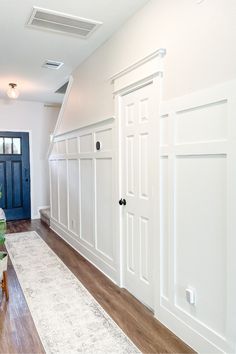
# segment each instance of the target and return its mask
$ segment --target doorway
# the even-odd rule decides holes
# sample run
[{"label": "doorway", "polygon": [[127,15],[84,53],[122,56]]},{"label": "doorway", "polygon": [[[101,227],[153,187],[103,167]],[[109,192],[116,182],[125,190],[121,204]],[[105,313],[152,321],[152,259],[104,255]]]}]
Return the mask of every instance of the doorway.
[{"label": "doorway", "polygon": [[31,219],[30,193],[30,171],[29,148],[29,133],[23,132],[0,132],[0,188],[1,190],[0,207],[4,209],[5,214],[8,221],[12,220]]},{"label": "doorway", "polygon": [[155,128],[154,121],[159,117],[155,117],[157,101],[154,96],[155,91],[153,81],[147,84],[126,94],[121,97],[121,147],[122,173],[122,198],[119,202],[122,208],[123,259],[124,259],[123,276],[124,287],[143,303],[153,310],[154,306],[154,286],[153,279],[154,257],[154,222],[153,218],[154,202],[154,193],[153,189],[154,181],[153,165],[156,152],[152,150],[155,145],[153,142],[155,138]]}]

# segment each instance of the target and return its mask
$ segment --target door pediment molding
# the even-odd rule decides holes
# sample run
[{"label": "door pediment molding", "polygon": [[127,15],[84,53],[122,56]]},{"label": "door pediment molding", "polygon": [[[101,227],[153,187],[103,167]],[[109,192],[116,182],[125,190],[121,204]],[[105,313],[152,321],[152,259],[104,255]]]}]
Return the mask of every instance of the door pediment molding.
[{"label": "door pediment molding", "polygon": [[163,74],[163,59],[166,54],[166,49],[161,48],[141,59],[129,66],[114,75],[110,79],[113,86],[113,94],[120,94],[124,90],[136,84],[141,83],[150,78],[151,79],[156,76],[160,75],[161,77]]}]

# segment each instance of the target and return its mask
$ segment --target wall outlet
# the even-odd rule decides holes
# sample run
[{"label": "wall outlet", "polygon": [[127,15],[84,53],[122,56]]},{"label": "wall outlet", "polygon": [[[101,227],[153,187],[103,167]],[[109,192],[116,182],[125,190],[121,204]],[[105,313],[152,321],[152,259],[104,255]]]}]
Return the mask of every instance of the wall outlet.
[{"label": "wall outlet", "polygon": [[186,288],[186,299],[189,304],[194,305],[196,304],[196,291],[194,289],[190,288]]}]

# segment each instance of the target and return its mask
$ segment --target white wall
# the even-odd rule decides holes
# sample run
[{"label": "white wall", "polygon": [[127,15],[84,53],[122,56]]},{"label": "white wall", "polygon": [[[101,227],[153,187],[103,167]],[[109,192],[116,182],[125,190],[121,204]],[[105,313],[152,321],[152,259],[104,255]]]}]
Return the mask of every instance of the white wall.
[{"label": "white wall", "polygon": [[0,131],[23,131],[30,132],[30,152],[31,174],[31,217],[34,218],[38,216],[38,207],[49,205],[49,191],[48,168],[47,154],[49,143],[49,135],[53,132],[59,112],[59,108],[51,107],[44,107],[44,103],[7,100],[0,100]]},{"label": "white wall", "polygon": [[[63,118],[57,133],[64,133],[116,115],[110,77],[131,64],[161,47],[166,49],[164,84],[164,119],[161,126],[162,132],[161,140],[169,136],[163,147],[164,153],[161,162],[161,178],[168,183],[162,186],[163,197],[162,216],[168,235],[162,233],[161,238],[162,252],[160,302],[157,307],[156,314],[161,321],[199,352],[204,353],[236,352],[235,343],[235,285],[232,279],[235,272],[235,263],[233,254],[235,229],[234,216],[236,196],[234,185],[235,147],[235,133],[234,118],[236,107],[234,94],[235,88],[227,90],[223,87],[213,95],[215,85],[236,78],[236,30],[236,2],[232,0],[206,0],[198,5],[196,0],[152,0],[122,27],[118,32],[79,67],[73,74],[74,82],[64,112]],[[189,286],[196,290],[197,298],[196,308],[186,303],[185,289]],[[175,133],[171,119],[177,124]],[[209,87],[209,91],[200,91]]]},{"label": "white wall", "polygon": [[129,20],[117,33],[82,64],[74,73],[74,83],[64,115],[63,119],[58,131],[62,133],[79,127],[114,115],[114,108],[111,85],[109,79],[112,75],[159,48],[163,47],[167,49],[167,55],[165,62],[164,98],[169,99],[231,79],[236,78],[236,48],[234,44],[236,40],[236,0],[205,0],[202,4],[197,4],[197,0],[151,0],[148,4]]}]

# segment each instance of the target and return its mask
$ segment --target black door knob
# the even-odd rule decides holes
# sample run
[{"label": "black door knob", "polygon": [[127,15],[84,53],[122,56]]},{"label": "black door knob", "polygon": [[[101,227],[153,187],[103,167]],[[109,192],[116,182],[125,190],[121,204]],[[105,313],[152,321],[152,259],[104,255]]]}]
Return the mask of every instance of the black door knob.
[{"label": "black door knob", "polygon": [[119,205],[124,205],[125,207],[126,203],[126,200],[124,199],[120,199],[119,201]]}]

